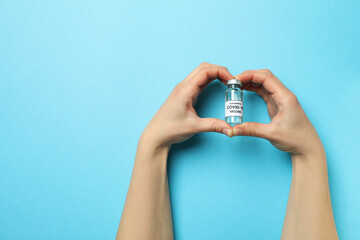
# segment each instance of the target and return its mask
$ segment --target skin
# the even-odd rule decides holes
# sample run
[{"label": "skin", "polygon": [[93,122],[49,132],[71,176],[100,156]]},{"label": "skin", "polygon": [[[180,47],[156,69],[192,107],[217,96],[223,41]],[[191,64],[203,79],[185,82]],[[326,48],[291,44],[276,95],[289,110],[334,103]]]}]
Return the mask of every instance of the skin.
[{"label": "skin", "polygon": [[218,79],[224,84],[233,77],[225,67],[206,63],[202,63],[184,80],[178,84],[144,130],[138,143],[136,156],[132,175],[124,208],[117,233],[116,239],[128,240],[159,239],[173,239],[173,232],[167,173],[167,157],[172,144],[181,142],[200,132],[215,132],[222,133],[230,137],[235,136],[253,136],[268,139],[276,148],[291,153],[293,165],[293,176],[281,239],[338,239],[332,211],[328,181],[325,151],[321,142],[314,128],[304,112],[296,97],[268,70],[256,70],[246,71],[235,77],[243,82],[243,89],[256,92],[263,97],[267,105],[269,115],[272,120],[270,124],[248,123],[237,125],[233,128],[223,120],[212,118],[199,118],[194,108],[197,97],[211,81]]},{"label": "skin", "polygon": [[318,135],[315,129],[307,117],[295,95],[281,83],[281,82],[270,70],[254,70],[246,71],[236,76],[243,84],[242,88],[249,91],[253,91],[262,96],[267,105],[267,109],[272,122],[268,124],[249,122],[234,126],[234,135],[238,135],[260,137],[269,140],[271,144],[280,150],[291,153],[293,169],[293,175],[286,213],[282,232],[281,239],[338,239],[332,208],[328,181],[327,166],[327,162],[324,148]]}]

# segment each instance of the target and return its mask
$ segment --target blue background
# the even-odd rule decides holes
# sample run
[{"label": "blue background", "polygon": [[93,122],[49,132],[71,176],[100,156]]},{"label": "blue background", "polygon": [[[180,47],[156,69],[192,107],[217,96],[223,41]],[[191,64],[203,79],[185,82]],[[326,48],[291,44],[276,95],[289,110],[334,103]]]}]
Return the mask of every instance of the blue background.
[{"label": "blue background", "polygon": [[[227,66],[233,75],[248,69],[269,68],[295,93],[318,131],[327,151],[332,201],[337,228],[341,239],[359,239],[360,227],[359,123],[360,61],[360,1],[264,1],[150,1],[80,0],[33,1],[1,0],[0,5],[0,239],[114,239],[124,203],[131,174],[137,141],[143,129],[177,83],[181,81],[202,61]],[[172,148],[168,169],[176,239],[279,239],[285,213],[291,178],[291,162],[288,154],[280,152],[265,140],[246,137],[231,138],[215,133],[204,133]],[[224,86],[214,82],[201,96],[196,107],[200,116],[223,118]],[[265,105],[260,97],[246,92],[244,101],[245,121],[269,122]]]}]

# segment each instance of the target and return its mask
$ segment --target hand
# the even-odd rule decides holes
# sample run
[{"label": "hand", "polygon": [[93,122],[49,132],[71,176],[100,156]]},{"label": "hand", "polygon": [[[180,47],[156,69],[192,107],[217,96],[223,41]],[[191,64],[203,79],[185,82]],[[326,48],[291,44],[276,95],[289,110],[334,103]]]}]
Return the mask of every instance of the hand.
[{"label": "hand", "polygon": [[235,135],[253,136],[267,139],[276,147],[280,150],[292,153],[306,156],[311,153],[322,151],[323,147],[321,142],[315,129],[307,117],[295,95],[283,85],[281,81],[269,70],[248,70],[236,76],[243,84],[242,89],[255,92],[261,96],[267,104],[267,110],[272,122],[265,124],[252,122],[248,122],[234,126],[233,131]]},{"label": "hand", "polygon": [[226,85],[227,80],[234,78],[225,67],[206,63],[202,63],[181,82],[177,85],[168,98],[154,116],[142,134],[141,139],[147,142],[155,145],[155,147],[164,146],[170,146],[174,143],[178,143],[186,140],[196,133],[203,132],[216,132],[225,134],[231,137],[232,135],[232,128],[229,124],[222,120],[213,118],[200,118],[197,114],[194,108],[198,95],[207,87],[209,83],[218,78],[222,83]]}]

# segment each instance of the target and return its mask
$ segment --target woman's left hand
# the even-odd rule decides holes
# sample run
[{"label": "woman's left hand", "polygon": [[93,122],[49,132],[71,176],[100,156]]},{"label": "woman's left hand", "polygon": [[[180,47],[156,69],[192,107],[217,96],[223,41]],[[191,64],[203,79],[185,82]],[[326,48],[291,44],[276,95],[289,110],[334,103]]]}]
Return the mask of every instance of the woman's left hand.
[{"label": "woman's left hand", "polygon": [[214,118],[200,118],[195,111],[194,106],[199,95],[208,85],[208,84],[216,79],[218,79],[224,84],[233,77],[225,67],[206,63],[202,63],[181,82],[174,89],[161,107],[148,124],[141,136],[140,141],[145,141],[155,147],[170,146],[174,143],[178,143],[187,140],[196,133],[203,132],[216,132],[225,134],[230,137],[232,136],[232,128],[229,124],[222,120]]}]

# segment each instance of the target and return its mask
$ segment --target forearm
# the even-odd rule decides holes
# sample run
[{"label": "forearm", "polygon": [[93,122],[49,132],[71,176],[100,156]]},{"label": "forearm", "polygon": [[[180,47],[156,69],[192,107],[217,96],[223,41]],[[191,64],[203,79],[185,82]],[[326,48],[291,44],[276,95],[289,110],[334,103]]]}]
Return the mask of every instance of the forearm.
[{"label": "forearm", "polygon": [[144,143],[140,141],[138,147],[132,175],[126,200],[116,239],[126,240],[129,239],[133,240],[144,239],[172,239],[173,237],[171,210],[169,195],[169,191],[166,170],[167,158],[169,147],[152,147],[149,142]]},{"label": "forearm", "polygon": [[318,150],[313,152],[309,156],[297,155],[292,155],[293,170],[293,174],[287,209],[281,239],[324,239],[328,240],[333,239],[338,239],[332,210],[328,179],[326,157],[323,147]]}]

